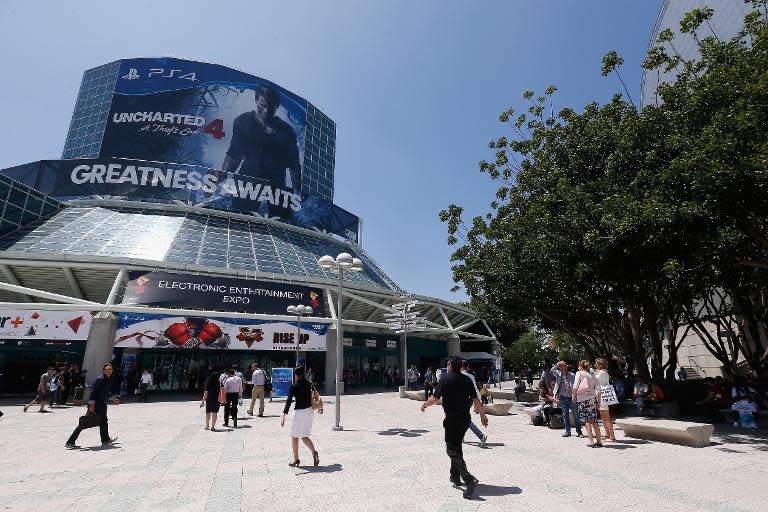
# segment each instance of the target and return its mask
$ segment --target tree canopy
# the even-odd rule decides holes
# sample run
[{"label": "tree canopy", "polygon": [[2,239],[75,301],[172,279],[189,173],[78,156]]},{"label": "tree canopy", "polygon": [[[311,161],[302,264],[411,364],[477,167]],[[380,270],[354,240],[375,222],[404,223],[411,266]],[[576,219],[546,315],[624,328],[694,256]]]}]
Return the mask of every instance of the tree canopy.
[{"label": "tree canopy", "polygon": [[[544,329],[560,329],[572,337],[588,355],[623,358],[642,375],[671,379],[677,364],[677,351],[685,332],[695,332],[729,372],[734,372],[739,353],[762,378],[768,376],[766,357],[768,320],[768,47],[765,0],[759,0],[736,38],[700,37],[700,27],[712,17],[711,9],[697,9],[683,17],[680,30],[696,40],[701,58],[687,61],[675,51],[671,31],[662,32],[643,65],[649,69],[676,70],[676,80],[658,86],[658,103],[638,110],[628,97],[618,93],[604,106],[593,101],[579,111],[565,107],[555,112],[555,86],[548,87],[540,96],[526,90],[522,96],[525,106],[521,113],[510,107],[498,116],[507,133],[488,143],[494,158],[480,162],[480,170],[500,183],[489,214],[465,223],[461,206],[451,205],[439,215],[448,226],[448,242],[458,246],[452,256],[454,280],[464,286],[475,307],[495,323],[528,321]],[[622,58],[612,51],[603,60],[602,74],[619,73]],[[719,327],[714,337],[707,329],[707,321]],[[518,297],[513,303],[502,298]]]}]

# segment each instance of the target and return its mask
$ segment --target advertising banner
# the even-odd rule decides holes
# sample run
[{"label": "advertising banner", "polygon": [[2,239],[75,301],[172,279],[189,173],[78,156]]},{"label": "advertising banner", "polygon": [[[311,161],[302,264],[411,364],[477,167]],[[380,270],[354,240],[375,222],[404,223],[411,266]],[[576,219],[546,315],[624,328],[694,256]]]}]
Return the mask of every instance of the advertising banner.
[{"label": "advertising banner", "polygon": [[[182,317],[167,315],[120,313],[115,343],[114,347],[130,347],[184,349],[289,350],[295,351],[297,347],[297,322],[276,322],[242,319],[232,319],[197,317]],[[301,322],[300,351],[325,351],[328,326],[325,324]]]},{"label": "advertising banner", "polygon": [[312,316],[325,316],[322,301],[322,289],[305,286],[252,280],[148,271],[129,272],[129,278],[122,304],[132,304],[179,308],[217,310],[262,314],[285,315],[287,307],[291,305],[303,305],[312,307],[313,311]]},{"label": "advertising banner", "polygon": [[37,340],[52,340],[83,341],[87,340],[93,316],[87,311],[57,311],[35,310],[5,310],[0,312],[0,339]]},{"label": "advertising banner", "polygon": [[153,202],[180,202],[185,204],[252,214],[306,228],[329,232],[357,242],[360,221],[358,217],[335,205],[326,199],[315,196],[306,197],[266,180],[199,166],[143,160],[133,160],[118,158],[101,158],[95,159],[45,160],[4,169],[1,173],[54,198],[65,200],[81,198],[138,200]]},{"label": "advertising banner", "polygon": [[293,382],[293,368],[272,368],[271,379],[273,388],[271,394],[272,397],[287,397]]},{"label": "advertising banner", "polygon": [[220,65],[172,58],[141,58],[122,61],[100,151],[100,156],[161,160],[165,162],[186,163],[237,173],[241,176],[270,181],[276,186],[289,189],[298,194],[301,189],[301,176],[308,105],[306,100],[267,80]]}]

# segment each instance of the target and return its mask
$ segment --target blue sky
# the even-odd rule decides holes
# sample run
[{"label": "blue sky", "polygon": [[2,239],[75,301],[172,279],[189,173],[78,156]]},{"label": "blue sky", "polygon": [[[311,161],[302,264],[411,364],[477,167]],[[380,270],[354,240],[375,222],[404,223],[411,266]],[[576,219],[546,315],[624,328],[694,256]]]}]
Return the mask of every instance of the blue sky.
[{"label": "blue sky", "polygon": [[4,0],[0,5],[0,56],[3,68],[0,84],[0,168],[40,159],[60,157],[83,70],[120,58],[169,55],[224,64],[268,79],[308,99],[337,122],[336,203],[364,219],[363,247],[402,286],[412,292],[453,300],[463,300],[465,295],[451,293],[450,248],[446,243],[446,230],[437,213],[452,202],[464,206],[468,217],[487,213],[497,186],[478,170],[478,161],[489,156],[488,141],[506,133],[497,116],[507,107],[524,107],[520,94],[525,88],[540,92],[549,84],[557,85],[556,107],[580,107],[592,100],[605,101],[621,87],[614,77],[600,77],[600,57],[615,48],[624,58],[623,76],[636,103],[639,98],[642,62],[661,0],[536,1],[373,0],[265,2],[156,1],[134,0],[130,2]]}]

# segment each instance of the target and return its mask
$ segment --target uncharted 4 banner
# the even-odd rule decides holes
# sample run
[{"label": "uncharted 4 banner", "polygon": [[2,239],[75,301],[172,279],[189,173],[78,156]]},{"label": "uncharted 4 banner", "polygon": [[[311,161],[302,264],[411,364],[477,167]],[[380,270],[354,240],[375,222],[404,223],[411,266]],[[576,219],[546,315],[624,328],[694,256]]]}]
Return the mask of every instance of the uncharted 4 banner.
[{"label": "uncharted 4 banner", "polygon": [[298,285],[252,280],[227,278],[148,271],[135,271],[129,273],[129,280],[123,300],[123,304],[135,304],[177,308],[219,310],[249,313],[284,315],[289,305],[305,305],[313,308],[313,316],[324,316],[321,289]]},{"label": "uncharted 4 banner", "polygon": [[141,58],[122,60],[100,151],[100,156],[135,158],[194,164],[236,173],[240,176],[269,181],[277,187],[298,193],[301,189],[301,176],[308,105],[306,100],[267,80],[220,65],[172,58]]},{"label": "uncharted 4 banner", "polygon": [[[166,315],[120,313],[114,347],[166,348],[171,349],[226,349],[249,350],[297,350],[297,322],[277,322],[241,319],[229,319],[198,317],[182,317]],[[298,342],[301,351],[326,351],[328,324],[301,322],[301,335]]]},{"label": "uncharted 4 banner", "polygon": [[330,232],[357,242],[359,218],[325,199],[317,196],[305,197],[286,187],[267,180],[191,165],[116,158],[94,159],[45,160],[4,169],[0,172],[43,193],[61,200],[84,198],[102,199],[107,198],[169,202],[176,201],[188,204],[247,213],[253,213],[302,227]]}]

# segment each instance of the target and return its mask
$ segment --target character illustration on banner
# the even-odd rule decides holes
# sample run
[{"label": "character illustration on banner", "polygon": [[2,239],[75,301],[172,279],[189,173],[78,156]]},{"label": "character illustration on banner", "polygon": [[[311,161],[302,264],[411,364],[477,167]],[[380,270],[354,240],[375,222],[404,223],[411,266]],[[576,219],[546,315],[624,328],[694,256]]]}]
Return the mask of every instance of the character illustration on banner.
[{"label": "character illustration on banner", "polygon": [[318,293],[314,291],[310,291],[310,306],[315,309],[319,308],[320,307],[320,303],[318,299],[319,298],[319,294]]},{"label": "character illustration on banner", "polygon": [[184,322],[177,322],[170,325],[155,341],[155,347],[183,348],[184,349],[207,348],[218,348],[223,349],[228,347],[230,343],[230,339],[228,334],[224,333],[220,327],[206,318],[198,317],[187,317]]},{"label": "character illustration on banner", "polygon": [[243,327],[239,327],[240,333],[235,337],[240,341],[246,343],[247,347],[251,348],[254,342],[259,342],[263,341],[263,330],[259,328]]}]

